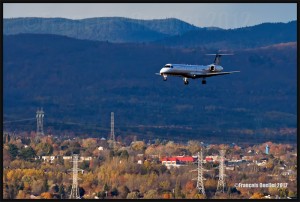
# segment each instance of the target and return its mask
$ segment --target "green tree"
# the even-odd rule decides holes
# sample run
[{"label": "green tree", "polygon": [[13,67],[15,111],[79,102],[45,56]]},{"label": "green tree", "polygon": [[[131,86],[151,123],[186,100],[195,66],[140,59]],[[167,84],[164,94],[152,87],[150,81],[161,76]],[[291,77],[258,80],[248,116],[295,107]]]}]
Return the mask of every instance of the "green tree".
[{"label": "green tree", "polygon": [[4,134],[3,138],[3,142],[6,143],[8,143],[10,140],[11,139],[9,134],[7,133],[5,134]]},{"label": "green tree", "polygon": [[63,184],[60,184],[59,188],[58,193],[62,200],[63,199],[65,198],[65,193],[66,195],[65,190]]},{"label": "green tree", "polygon": [[297,193],[290,190],[288,193],[288,197],[296,197],[297,195]]},{"label": "green tree", "polygon": [[19,155],[21,159],[26,160],[30,160],[36,156],[36,154],[32,147],[28,146],[30,147],[24,148],[23,147],[20,151],[20,154]]},{"label": "green tree", "polygon": [[109,186],[107,184],[106,182],[103,188],[104,191],[108,191],[109,190]]},{"label": "green tree", "polygon": [[280,188],[279,191],[279,196],[283,198],[287,196],[288,194],[288,190],[285,188]]},{"label": "green tree", "polygon": [[8,144],[9,149],[8,150],[10,155],[14,160],[18,154],[18,147],[16,145],[12,144]]},{"label": "green tree", "polygon": [[128,151],[127,150],[123,150],[121,153],[120,157],[123,159],[124,159],[128,160],[129,156]]},{"label": "green tree", "polygon": [[39,156],[47,156],[52,154],[53,152],[53,146],[48,143],[42,143],[44,142],[40,143],[36,146],[37,154]]},{"label": "green tree", "polygon": [[130,191],[128,187],[126,185],[122,185],[124,186],[121,186],[119,196],[121,197],[119,198],[126,199],[127,196]]},{"label": "green tree", "polygon": [[81,187],[79,187],[79,193],[80,197],[83,197],[85,193],[85,190]]},{"label": "green tree", "polygon": [[59,189],[59,186],[57,184],[53,184],[50,188],[50,193],[55,194],[53,193],[58,193]]},{"label": "green tree", "polygon": [[189,151],[193,154],[194,154],[199,151],[200,151],[201,147],[201,145],[199,141],[191,140],[189,141],[188,142],[188,147],[187,147]]},{"label": "green tree", "polygon": [[3,183],[3,199],[10,199],[9,192],[9,188],[6,182],[4,185]]},{"label": "green tree", "polygon": [[154,144],[157,146],[161,143],[160,139],[156,139]]},{"label": "green tree", "polygon": [[49,188],[48,183],[48,181],[46,177],[43,181],[42,188],[42,190],[40,191],[44,192],[48,192]]},{"label": "green tree", "polygon": [[76,141],[72,141],[69,145],[68,151],[74,154],[79,154],[81,149],[81,148],[80,144]]},{"label": "green tree", "polygon": [[182,194],[181,191],[182,189],[181,184],[179,178],[177,178],[176,181],[174,192],[175,192],[174,195],[175,193],[175,198],[182,198]]},{"label": "green tree", "polygon": [[97,196],[102,199],[104,199],[106,195],[105,191],[101,191],[97,193]]},{"label": "green tree", "polygon": [[136,192],[130,192],[129,194],[128,192],[127,199],[138,199],[138,193]]},{"label": "green tree", "polygon": [[109,158],[112,159],[113,158],[115,154],[113,150],[110,150],[109,154]]},{"label": "green tree", "polygon": [[37,195],[35,196],[40,195],[43,191],[42,192],[43,188],[42,184],[43,185],[44,184],[44,180],[40,179],[36,180],[34,180],[31,185],[31,190],[32,194]]},{"label": "green tree", "polygon": [[144,152],[146,148],[146,146],[144,142],[142,141],[137,141],[133,143],[132,142],[131,148],[135,151]]},{"label": "green tree", "polygon": [[119,192],[117,188],[115,187],[113,187],[110,193],[111,193],[111,196],[115,197],[119,195]]},{"label": "green tree", "polygon": [[159,199],[159,197],[160,199],[159,194],[157,190],[150,189],[152,190],[147,191],[144,195],[144,199]]}]

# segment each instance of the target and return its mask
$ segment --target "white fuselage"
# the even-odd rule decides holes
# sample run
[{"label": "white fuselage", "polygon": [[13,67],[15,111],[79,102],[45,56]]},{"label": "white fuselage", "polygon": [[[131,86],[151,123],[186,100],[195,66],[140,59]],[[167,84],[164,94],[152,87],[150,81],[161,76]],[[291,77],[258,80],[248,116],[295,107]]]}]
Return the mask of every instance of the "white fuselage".
[{"label": "white fuselage", "polygon": [[165,76],[169,75],[178,76],[182,76],[188,78],[204,78],[206,73],[221,72],[223,69],[223,67],[218,65],[213,64],[207,65],[198,65],[178,64],[166,64],[160,71],[160,75]]}]

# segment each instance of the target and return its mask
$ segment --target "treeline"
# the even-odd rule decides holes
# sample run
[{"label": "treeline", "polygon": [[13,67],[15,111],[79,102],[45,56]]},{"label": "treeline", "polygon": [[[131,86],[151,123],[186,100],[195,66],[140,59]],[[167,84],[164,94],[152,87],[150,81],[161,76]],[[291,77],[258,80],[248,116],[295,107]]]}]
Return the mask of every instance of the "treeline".
[{"label": "treeline", "polygon": [[[169,169],[159,161],[161,156],[194,155],[202,148],[199,141],[190,141],[186,144],[181,144],[170,141],[165,143],[157,139],[155,143],[147,144],[142,141],[135,141],[128,145],[121,142],[117,142],[115,149],[109,149],[107,140],[93,138],[64,140],[47,136],[39,138],[33,137],[17,137],[4,134],[3,160],[3,196],[8,199],[43,198],[69,198],[72,183],[70,179],[73,174],[69,171],[72,167],[71,159],[64,160],[62,156],[69,156],[76,153],[83,157],[92,157],[90,161],[83,160],[77,166],[85,172],[78,172],[80,193],[83,198],[117,198],[122,199],[127,198],[131,199],[136,198],[175,198],[180,199],[205,198],[197,191],[195,179],[198,173],[189,171],[196,169],[196,164],[188,164],[179,168]],[[204,168],[209,171],[204,173],[206,197],[211,198],[248,198],[252,196],[257,197],[261,191],[279,194],[283,197],[295,195],[296,186],[294,182],[289,182],[289,187],[283,190],[253,189],[252,191],[234,188],[234,182],[249,182],[253,179],[257,179],[261,182],[271,182],[275,180],[266,175],[280,173],[279,167],[285,164],[289,169],[296,170],[296,158],[292,155],[297,149],[290,145],[267,143],[270,147],[269,161],[265,168],[253,165],[236,167],[234,171],[226,171],[226,190],[224,194],[215,196],[218,178],[218,162],[204,163]],[[246,155],[248,151],[252,150],[257,153],[255,159],[265,158],[265,144],[242,148],[236,145],[226,145],[211,145],[203,147],[204,155],[218,155],[220,149],[226,149],[226,158],[231,159]],[[52,162],[41,159],[38,155],[56,156]]]}]

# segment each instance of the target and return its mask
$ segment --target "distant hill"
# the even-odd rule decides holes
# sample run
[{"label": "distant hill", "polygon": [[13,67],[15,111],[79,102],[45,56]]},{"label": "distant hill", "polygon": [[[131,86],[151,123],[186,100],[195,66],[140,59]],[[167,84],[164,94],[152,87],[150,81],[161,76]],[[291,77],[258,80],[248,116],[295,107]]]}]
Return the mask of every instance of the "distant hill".
[{"label": "distant hill", "polygon": [[253,26],[227,30],[214,27],[200,28],[174,18],[153,20],[143,20],[115,17],[103,17],[99,18],[93,18],[78,20],[73,20],[61,18],[22,18],[4,19],[3,24],[3,31],[4,35],[10,35],[23,33],[46,34],[52,34],[72,37],[72,38],[112,42],[119,43],[153,43],[157,45],[188,48],[195,47],[200,47],[214,50],[227,49],[240,49],[262,47],[280,43],[295,42],[297,39],[297,21],[293,21],[288,23],[265,23]]},{"label": "distant hill", "polygon": [[175,36],[163,39],[157,41],[156,44],[160,44],[168,46],[183,47],[201,47],[217,49],[236,49],[253,48],[275,44],[280,43],[293,42],[297,41],[297,21],[293,21],[288,23],[265,23],[249,27],[245,27],[236,29],[222,30],[210,30],[204,29],[194,30],[183,34],[179,36]]},{"label": "distant hill", "polygon": [[147,42],[156,40],[175,35],[179,35],[189,31],[201,29],[199,28],[177,19],[172,18],[155,20],[139,20],[117,17],[103,17],[99,18],[93,18],[78,20],[73,20],[61,18],[22,18],[4,19],[3,25],[4,29],[4,34],[7,35],[24,33],[47,34],[53,34],[67,36],[79,39],[83,39],[114,42]]},{"label": "distant hill", "polygon": [[[204,56],[210,49],[194,48],[171,48],[150,44],[118,44],[75,39],[58,35],[22,34],[4,36],[3,41],[3,96],[4,120],[10,120],[34,117],[37,107],[43,106],[45,113],[45,128],[51,128],[57,130],[71,130],[79,134],[88,133],[92,136],[107,136],[109,132],[110,112],[115,112],[115,119],[116,135],[137,134],[139,139],[152,139],[158,137],[177,140],[198,139],[213,142],[233,142],[251,141],[260,142],[271,141],[292,142],[296,140],[296,134],[283,134],[279,132],[282,128],[296,128],[297,78],[296,53],[297,47],[296,43],[275,44],[271,46],[238,51],[232,56],[223,57],[221,62],[227,71],[240,69],[240,73],[207,79],[207,85],[201,85],[201,80],[191,80],[188,86],[183,85],[182,79],[173,77],[164,82],[160,76],[155,75],[165,63],[171,63],[207,64],[213,61],[213,56]],[[20,127],[34,130],[36,124],[32,123]],[[71,122],[81,123],[81,125],[67,125]]]}]

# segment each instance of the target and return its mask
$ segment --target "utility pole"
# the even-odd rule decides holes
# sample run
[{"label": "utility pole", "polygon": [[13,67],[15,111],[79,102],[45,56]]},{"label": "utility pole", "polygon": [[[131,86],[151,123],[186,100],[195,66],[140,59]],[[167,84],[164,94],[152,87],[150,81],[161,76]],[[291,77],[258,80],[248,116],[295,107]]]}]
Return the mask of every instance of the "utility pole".
[{"label": "utility pole", "polygon": [[224,193],[225,186],[224,175],[225,175],[224,172],[224,162],[225,154],[225,150],[220,150],[220,154],[219,169],[219,178],[217,187],[216,194],[219,193]]},{"label": "utility pole", "polygon": [[79,163],[78,158],[79,158],[78,154],[74,154],[72,158],[73,158],[71,162],[73,162],[73,168],[69,170],[72,171],[73,175],[73,176],[72,180],[73,178],[71,193],[69,197],[71,199],[80,199],[79,189],[78,184],[78,171],[83,171],[83,170],[78,168],[78,161]]},{"label": "utility pole", "polygon": [[115,141],[114,126],[114,112],[111,112],[111,127],[110,142],[110,148],[116,149],[115,148]]},{"label": "utility pole", "polygon": [[40,111],[39,108],[36,113],[37,126],[36,139],[39,139],[37,138],[44,135],[43,127],[43,124],[44,112],[42,107]]}]

